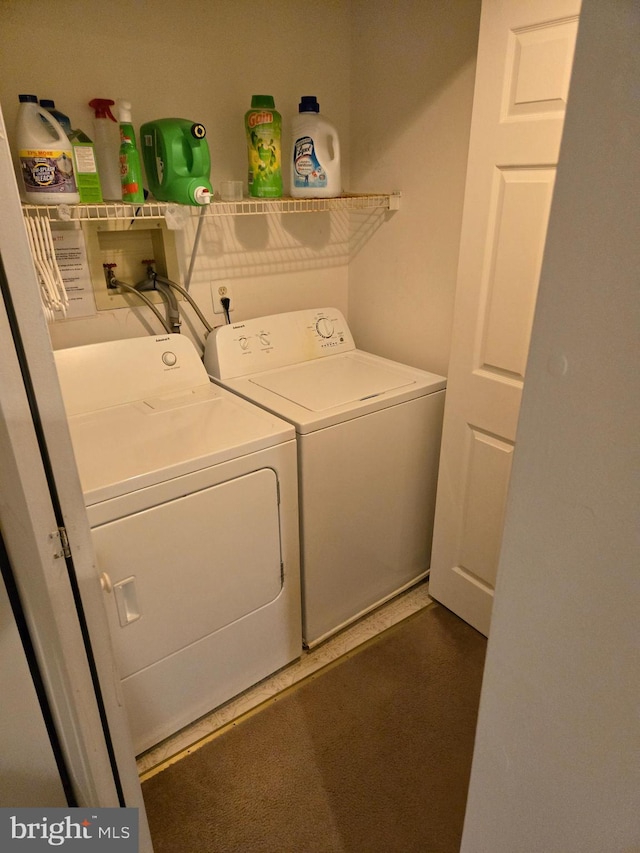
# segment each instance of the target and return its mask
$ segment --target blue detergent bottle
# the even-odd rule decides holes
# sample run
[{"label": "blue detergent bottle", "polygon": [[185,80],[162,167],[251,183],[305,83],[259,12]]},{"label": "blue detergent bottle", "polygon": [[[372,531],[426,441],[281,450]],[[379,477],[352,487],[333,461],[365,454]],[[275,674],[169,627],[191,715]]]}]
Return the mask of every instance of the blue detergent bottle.
[{"label": "blue detergent bottle", "polygon": [[40,99],[39,103],[41,107],[49,112],[58,122],[63,128],[67,135],[70,139],[73,131],[69,117],[56,108],[54,100],[48,99]]}]

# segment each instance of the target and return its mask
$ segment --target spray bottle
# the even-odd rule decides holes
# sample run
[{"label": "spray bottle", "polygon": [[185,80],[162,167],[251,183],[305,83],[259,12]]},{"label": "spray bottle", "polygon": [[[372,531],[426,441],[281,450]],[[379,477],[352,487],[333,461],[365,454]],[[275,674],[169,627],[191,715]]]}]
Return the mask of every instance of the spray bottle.
[{"label": "spray bottle", "polygon": [[140,156],[136,144],[136,138],[131,116],[131,103],[127,101],[119,101],[120,138],[121,142],[119,153],[120,172],[122,196],[123,201],[134,203],[144,203],[144,194],[142,182],[142,172]]},{"label": "spray bottle", "polygon": [[105,200],[122,200],[119,161],[120,139],[117,121],[111,112],[110,107],[116,103],[112,100],[95,98],[88,103],[95,110],[94,131],[94,144],[99,173],[102,186],[102,193]]}]

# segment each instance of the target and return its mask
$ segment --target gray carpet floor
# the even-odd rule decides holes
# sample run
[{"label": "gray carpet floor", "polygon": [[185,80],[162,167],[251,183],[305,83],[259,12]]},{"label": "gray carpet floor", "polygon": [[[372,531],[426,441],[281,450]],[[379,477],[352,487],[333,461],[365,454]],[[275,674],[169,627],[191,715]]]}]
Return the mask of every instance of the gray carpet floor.
[{"label": "gray carpet floor", "polygon": [[486,645],[486,638],[436,603],[390,629],[298,685],[191,754],[142,783],[155,853],[457,853],[460,845]]}]

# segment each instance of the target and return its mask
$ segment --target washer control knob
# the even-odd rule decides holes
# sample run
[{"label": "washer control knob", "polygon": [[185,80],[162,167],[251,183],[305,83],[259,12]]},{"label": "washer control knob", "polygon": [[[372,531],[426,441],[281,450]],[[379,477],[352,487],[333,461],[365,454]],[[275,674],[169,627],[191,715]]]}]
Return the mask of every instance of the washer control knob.
[{"label": "washer control knob", "polygon": [[334,331],[333,322],[329,318],[325,317],[321,317],[316,323],[316,329],[319,335],[324,338],[328,338],[332,337]]},{"label": "washer control knob", "polygon": [[243,336],[239,338],[239,344],[242,350],[246,350],[247,349],[249,345],[249,341],[247,337]]},{"label": "washer control knob", "polygon": [[171,367],[175,365],[177,361],[177,356],[172,351],[167,351],[162,354],[162,360],[164,364]]},{"label": "washer control knob", "polygon": [[261,333],[259,336],[260,343],[264,346],[266,347],[270,346],[270,341],[266,333]]}]

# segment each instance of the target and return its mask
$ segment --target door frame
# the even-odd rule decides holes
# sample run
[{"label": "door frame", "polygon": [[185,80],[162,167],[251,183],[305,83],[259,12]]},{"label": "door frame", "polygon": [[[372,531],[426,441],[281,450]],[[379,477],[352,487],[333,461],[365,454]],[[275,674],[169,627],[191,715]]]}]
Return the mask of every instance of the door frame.
[{"label": "door frame", "polygon": [[[39,297],[39,287],[28,243],[3,117],[0,109],[0,185],[6,189],[0,214],[0,426],[0,520],[6,547],[78,805],[101,807],[135,806],[140,810],[140,851],[152,850],[133,750],[119,688],[81,487],[76,467],[49,336]],[[66,534],[66,543],[60,537],[60,527]]]}]

